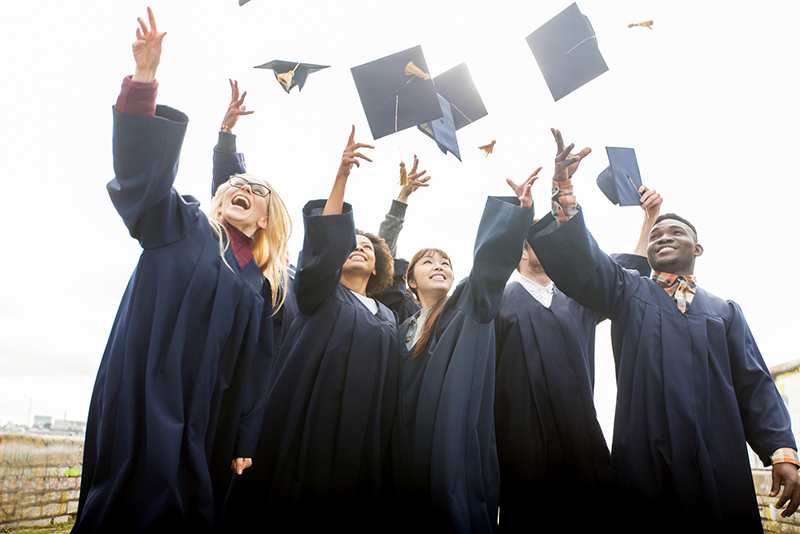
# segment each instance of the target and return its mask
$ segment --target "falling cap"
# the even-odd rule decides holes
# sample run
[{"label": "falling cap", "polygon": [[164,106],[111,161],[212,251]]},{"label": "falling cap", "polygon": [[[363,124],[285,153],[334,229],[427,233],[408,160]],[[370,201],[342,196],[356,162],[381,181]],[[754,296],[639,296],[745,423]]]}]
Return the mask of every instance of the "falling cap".
[{"label": "falling cap", "polygon": [[441,118],[443,114],[421,47],[419,46],[352,68],[351,72],[374,139],[378,139],[404,129]]},{"label": "falling cap", "polygon": [[328,65],[319,65],[303,63],[274,60],[255,67],[253,68],[273,69],[276,78],[287,93],[295,86],[302,90],[308,75],[322,69],[328,68]]},{"label": "falling cap", "polygon": [[435,77],[434,82],[437,93],[443,97],[450,103],[455,130],[458,130],[488,114],[471,76],[466,63],[462,63]]},{"label": "falling cap", "polygon": [[608,157],[610,165],[598,176],[597,183],[601,190],[612,203],[624,206],[640,206],[640,195],[638,191],[642,184],[641,177],[634,149],[630,148],[606,147]]},{"label": "falling cap", "polygon": [[451,103],[441,95],[437,94],[443,117],[418,125],[419,130],[426,134],[434,140],[442,152],[446,154],[450,152],[461,161],[460,151],[458,145],[456,133],[457,128],[454,123],[454,117],[451,110]]},{"label": "falling cap", "polygon": [[555,101],[559,100],[576,89],[582,86],[608,70],[607,66],[598,48],[596,35],[587,17],[583,16],[575,2],[536,30],[526,38]]}]

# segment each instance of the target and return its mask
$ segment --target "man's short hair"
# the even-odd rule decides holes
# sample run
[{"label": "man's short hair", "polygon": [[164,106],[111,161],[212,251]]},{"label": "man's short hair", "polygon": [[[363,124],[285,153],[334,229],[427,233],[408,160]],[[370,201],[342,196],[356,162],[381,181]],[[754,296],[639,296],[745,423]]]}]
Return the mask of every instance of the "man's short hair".
[{"label": "man's short hair", "polygon": [[695,240],[697,243],[698,236],[697,231],[693,224],[686,219],[674,213],[667,213],[659,216],[655,221],[654,225],[664,220],[673,219],[681,222],[687,225],[692,230],[694,234]]}]

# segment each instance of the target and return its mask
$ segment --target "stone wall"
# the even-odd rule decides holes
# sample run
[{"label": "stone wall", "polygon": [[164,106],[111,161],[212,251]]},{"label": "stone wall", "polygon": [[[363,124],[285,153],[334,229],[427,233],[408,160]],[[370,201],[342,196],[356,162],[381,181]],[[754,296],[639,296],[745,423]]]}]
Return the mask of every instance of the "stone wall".
[{"label": "stone wall", "polygon": [[70,437],[17,434],[0,434],[0,529],[28,526],[44,526],[64,522],[76,515],[78,503],[83,452],[83,439]]}]

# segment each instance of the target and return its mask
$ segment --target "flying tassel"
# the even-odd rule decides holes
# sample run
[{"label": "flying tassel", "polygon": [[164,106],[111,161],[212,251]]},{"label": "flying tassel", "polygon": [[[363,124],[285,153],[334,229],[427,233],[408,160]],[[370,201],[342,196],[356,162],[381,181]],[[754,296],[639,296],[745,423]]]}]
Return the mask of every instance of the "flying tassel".
[{"label": "flying tassel", "polygon": [[647,21],[638,23],[632,23],[628,25],[628,28],[639,27],[645,27],[651,30],[653,29],[652,27],[654,20],[649,20],[651,21]]},{"label": "flying tassel", "polygon": [[291,88],[295,71],[299,66],[299,62],[295,67],[295,68],[290,71],[283,73],[277,75],[277,80],[281,83],[286,87],[287,91]]},{"label": "flying tassel", "polygon": [[293,81],[294,71],[290,71],[277,75],[278,81],[284,85],[288,89],[290,89]]},{"label": "flying tassel", "polygon": [[[431,79],[430,75],[422,70],[413,63],[413,61],[409,61],[405,68],[405,74],[408,76],[414,76],[422,79],[426,81]],[[413,79],[406,82],[406,83],[410,83]]]},{"label": "flying tassel", "polygon": [[496,143],[496,140],[492,140],[492,142],[486,145],[480,146],[478,148],[486,153],[485,157],[486,157],[493,152],[493,148]]},{"label": "flying tassel", "polygon": [[408,185],[408,177],[404,162],[400,162],[400,177],[399,184],[400,186],[404,186]]}]

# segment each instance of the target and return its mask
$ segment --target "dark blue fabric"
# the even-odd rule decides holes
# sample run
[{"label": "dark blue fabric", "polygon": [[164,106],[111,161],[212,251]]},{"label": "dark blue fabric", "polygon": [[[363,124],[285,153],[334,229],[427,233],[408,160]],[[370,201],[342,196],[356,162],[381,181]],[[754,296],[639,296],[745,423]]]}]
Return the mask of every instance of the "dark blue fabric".
[{"label": "dark blue fabric", "polygon": [[420,304],[410,295],[405,277],[408,267],[408,260],[395,258],[394,263],[393,285],[383,291],[372,296],[397,314],[397,323],[401,324],[420,310]]},{"label": "dark blue fabric", "polygon": [[[287,280],[287,286],[284,291],[286,295],[283,304],[276,312],[271,307],[272,298],[269,284],[264,285],[270,292],[262,295],[266,304],[271,309],[273,330],[272,335],[273,341],[272,354],[277,355],[283,342],[288,334],[289,329],[294,318],[298,312],[297,302],[293,289],[294,280],[292,274]],[[219,186],[225,183],[233,174],[242,173],[247,173],[244,157],[243,153],[215,152],[213,156],[212,177],[212,198]]]},{"label": "dark blue fabric", "polygon": [[592,497],[582,507],[582,512],[593,518],[595,525],[599,525],[607,505],[610,455],[593,403],[595,329],[600,316],[576,303],[555,289],[550,308],[543,306],[518,282],[512,282],[506,288],[500,312],[496,318],[497,340],[495,423],[501,478],[500,509],[500,527],[503,532],[529,531],[533,524],[545,531],[558,530],[563,524],[563,516],[553,512],[553,499],[568,495],[576,489]]},{"label": "dark blue fabric", "polygon": [[313,209],[324,207],[324,201],[309,202],[304,210],[305,237],[295,281],[295,289],[299,311],[278,356],[259,443],[253,467],[234,480],[224,513],[223,524],[228,530],[260,523],[267,517],[271,526],[280,529],[316,528],[346,525],[350,529],[373,526],[378,519],[397,393],[397,332],[394,314],[380,303],[376,316],[348,289],[339,283],[343,265],[356,245],[355,230],[349,204],[341,215],[312,216]]},{"label": "dark blue fabric", "polygon": [[682,313],[659,284],[620,267],[601,251],[585,227],[582,212],[556,230],[554,220],[542,220],[532,231],[534,250],[549,276],[573,299],[612,320],[612,341],[616,365],[618,388],[611,463],[612,482],[620,489],[622,502],[646,515],[658,509],[664,529],[680,528],[684,531],[762,532],[745,443],[745,439],[766,465],[770,463],[769,455],[780,447],[796,447],[787,410],[774,384],[738,304],[720,299],[700,288],[686,314]]},{"label": "dark blue fabric", "polygon": [[115,177],[107,186],[111,199],[130,232],[144,249],[123,297],[99,369],[90,407],[85,447],[79,513],[73,532],[208,532],[213,528],[216,507],[221,505],[229,481],[231,460],[235,455],[250,456],[254,451],[253,430],[240,427],[250,414],[252,396],[245,395],[249,377],[253,372],[257,338],[264,305],[260,293],[264,278],[254,260],[240,268],[230,247],[223,263],[217,238],[194,197],[182,197],[172,188],[188,118],[176,110],[159,106],[155,117],[114,114],[113,148]]},{"label": "dark blue fabric", "polygon": [[392,464],[398,499],[400,521],[417,531],[441,529],[448,532],[492,532],[496,526],[500,482],[493,422],[495,374],[495,332],[494,319],[499,310],[506,281],[521,257],[523,241],[533,218],[533,209],[523,209],[502,199],[489,197],[476,237],[472,272],[456,288],[444,306],[434,328],[434,333],[424,352],[417,359],[412,359],[414,348],[407,350],[403,341],[409,325],[408,320],[399,327],[400,349],[400,396],[392,443]]}]

